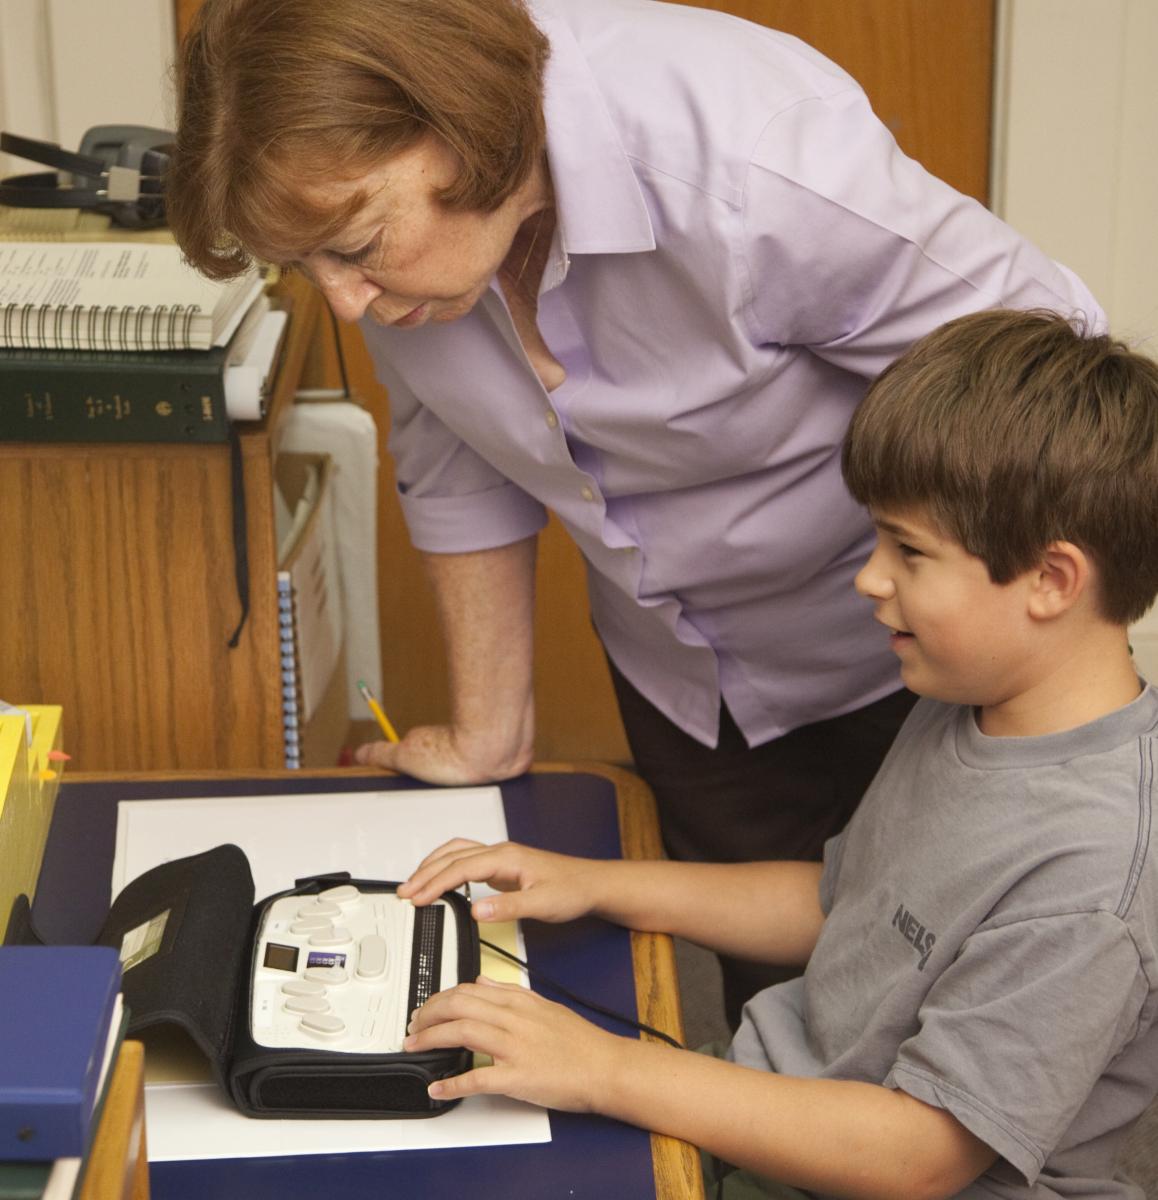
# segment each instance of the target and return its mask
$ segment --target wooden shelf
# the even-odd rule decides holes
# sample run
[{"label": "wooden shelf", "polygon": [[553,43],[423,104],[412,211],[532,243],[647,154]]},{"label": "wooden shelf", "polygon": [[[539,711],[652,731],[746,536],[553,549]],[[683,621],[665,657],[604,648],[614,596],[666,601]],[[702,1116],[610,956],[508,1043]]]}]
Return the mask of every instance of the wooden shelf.
[{"label": "wooden shelf", "polygon": [[299,278],[283,284],[291,313],[288,336],[266,419],[240,426],[247,513],[250,614],[236,649],[226,646],[240,616],[234,569],[230,451],[228,446],[0,443],[0,519],[5,559],[0,581],[4,647],[0,659],[0,697],[14,702],[63,704],[65,746],[76,766],[96,770],[281,766],[283,757],[277,627],[276,558],[273,510],[273,459],[278,418],[292,403],[320,306],[318,295]]}]

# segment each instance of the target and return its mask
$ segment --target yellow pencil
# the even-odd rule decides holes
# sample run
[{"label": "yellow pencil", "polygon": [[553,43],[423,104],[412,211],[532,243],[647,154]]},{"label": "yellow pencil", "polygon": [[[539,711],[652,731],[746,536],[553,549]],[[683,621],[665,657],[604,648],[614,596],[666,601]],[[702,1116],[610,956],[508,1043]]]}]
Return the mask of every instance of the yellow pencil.
[{"label": "yellow pencil", "polygon": [[377,721],[387,740],[396,744],[400,739],[383,710],[363,680],[357,680],[357,686],[362,695]]}]

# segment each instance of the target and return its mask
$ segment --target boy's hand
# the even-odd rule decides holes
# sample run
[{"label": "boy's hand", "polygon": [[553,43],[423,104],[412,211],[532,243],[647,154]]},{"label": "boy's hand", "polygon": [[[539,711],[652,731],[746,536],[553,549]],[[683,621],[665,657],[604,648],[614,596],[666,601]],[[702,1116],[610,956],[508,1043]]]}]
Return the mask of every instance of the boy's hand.
[{"label": "boy's hand", "polygon": [[592,1111],[611,1074],[614,1058],[622,1049],[624,1040],[602,1030],[567,1009],[520,986],[496,983],[481,976],[477,984],[462,984],[431,997],[414,1015],[403,1047],[409,1052],[459,1046],[491,1056],[494,1063],[430,1085],[430,1096],[444,1101],[479,1094],[501,1094],[554,1109],[581,1112]]},{"label": "boy's hand", "polygon": [[485,882],[506,895],[488,896],[473,904],[472,914],[480,923],[532,918],[557,924],[589,914],[594,902],[594,881],[601,865],[596,861],[552,853],[508,842],[490,846],[463,839],[454,839],[429,854],[405,883],[398,885],[397,894],[422,906],[467,882]]}]

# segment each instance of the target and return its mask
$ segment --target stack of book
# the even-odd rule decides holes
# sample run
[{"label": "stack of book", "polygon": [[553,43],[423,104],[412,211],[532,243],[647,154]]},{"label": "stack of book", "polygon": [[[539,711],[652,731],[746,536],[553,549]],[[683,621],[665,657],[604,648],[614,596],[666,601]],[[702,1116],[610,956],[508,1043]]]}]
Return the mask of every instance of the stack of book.
[{"label": "stack of book", "polygon": [[123,1043],[128,1017],[120,995],[121,965],[117,952],[107,947],[0,946],[0,988],[4,995],[4,1020],[0,1025],[0,1199],[65,1200],[99,1194],[91,1185],[112,1166],[115,1180],[133,1179],[143,1158],[143,1119],[140,1111],[141,1059],[140,1045]]},{"label": "stack of book", "polygon": [[232,420],[261,418],[287,315],[272,309],[257,270],[227,282],[210,281],[190,268],[173,242],[111,241],[0,241],[0,441],[224,442]]}]

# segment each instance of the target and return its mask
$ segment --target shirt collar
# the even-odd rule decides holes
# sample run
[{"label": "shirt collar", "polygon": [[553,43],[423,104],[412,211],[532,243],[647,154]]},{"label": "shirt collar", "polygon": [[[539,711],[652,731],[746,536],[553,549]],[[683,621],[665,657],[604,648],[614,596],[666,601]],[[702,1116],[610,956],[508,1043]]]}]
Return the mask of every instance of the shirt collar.
[{"label": "shirt collar", "polygon": [[654,250],[656,244],[649,214],[638,182],[590,68],[567,21],[552,0],[534,0],[530,6],[536,22],[549,39],[552,50],[545,70],[544,95],[548,158],[554,190],[559,234],[563,253],[616,253]]}]

